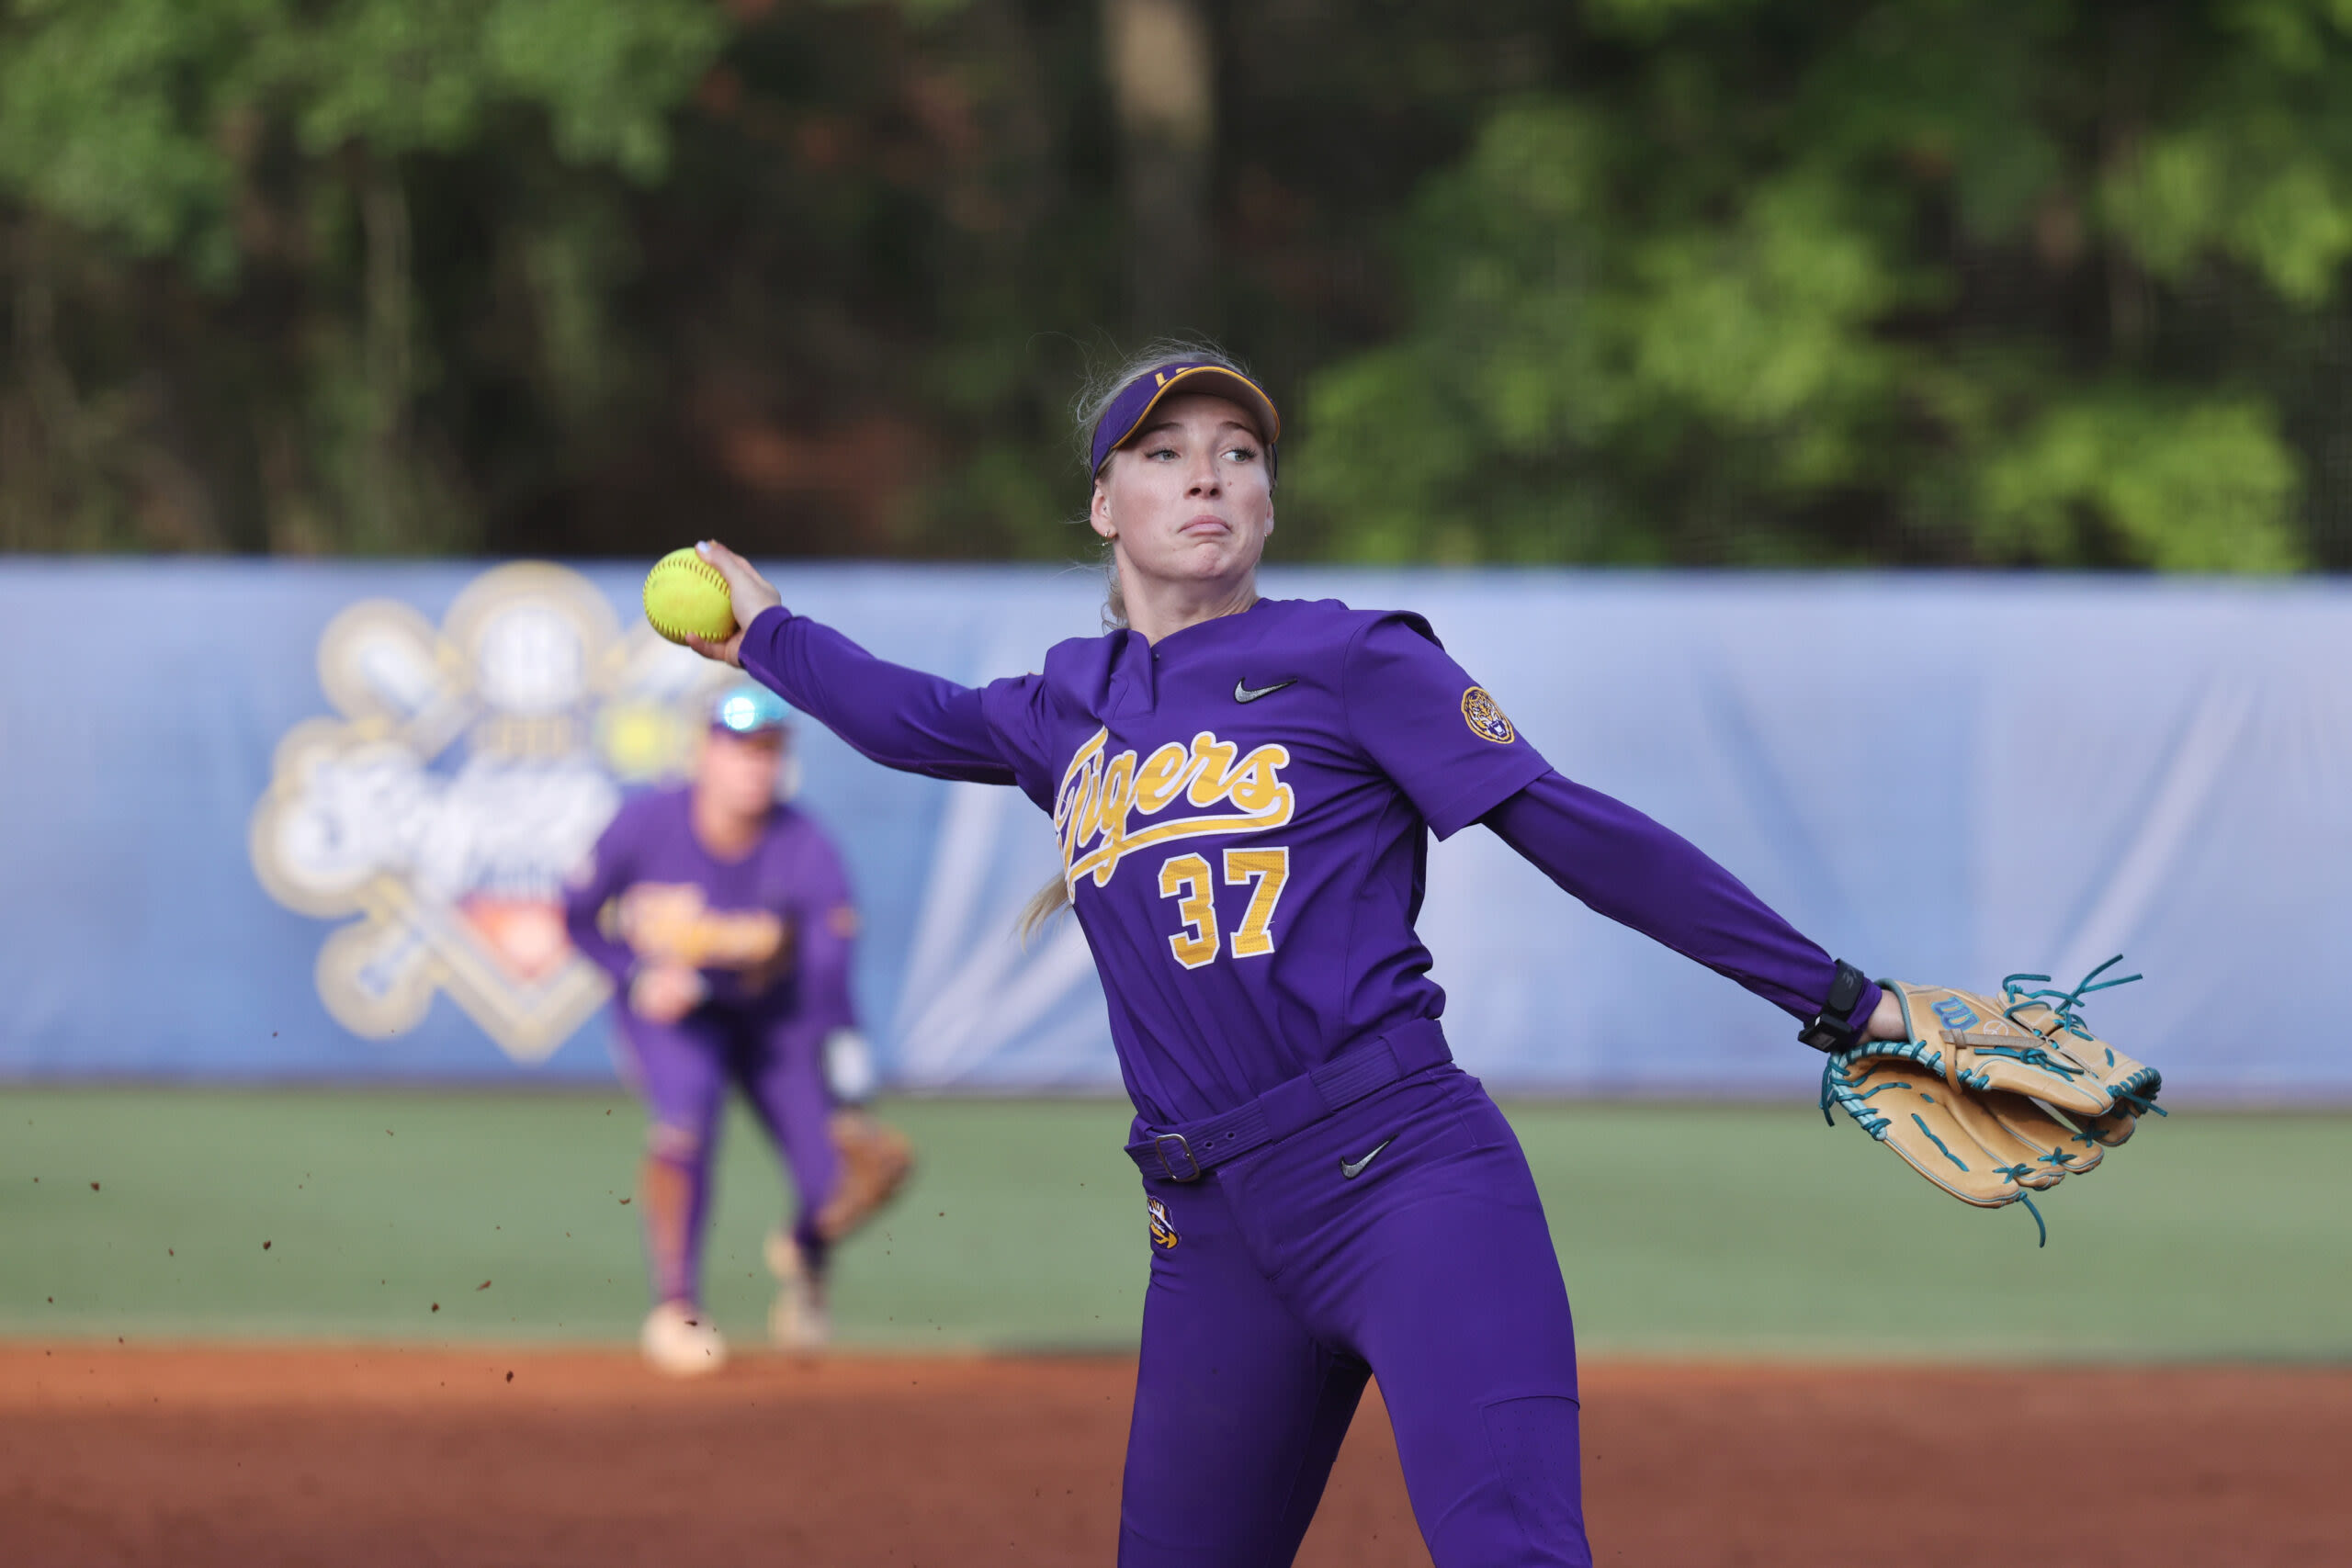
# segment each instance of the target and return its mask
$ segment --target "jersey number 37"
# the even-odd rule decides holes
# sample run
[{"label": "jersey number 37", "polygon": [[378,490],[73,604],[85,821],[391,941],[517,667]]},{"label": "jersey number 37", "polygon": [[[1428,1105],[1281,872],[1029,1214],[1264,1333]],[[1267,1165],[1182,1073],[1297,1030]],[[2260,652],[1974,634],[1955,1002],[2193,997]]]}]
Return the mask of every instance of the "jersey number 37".
[{"label": "jersey number 37", "polygon": [[[1159,867],[1159,886],[1161,897],[1178,899],[1178,913],[1186,929],[1168,938],[1173,957],[1187,969],[1203,967],[1217,959],[1223,944],[1216,908],[1211,863],[1203,854],[1193,852],[1172,856]],[[1272,953],[1275,946],[1270,926],[1290,871],[1288,847],[1250,849],[1229,848],[1222,852],[1223,881],[1227,886],[1255,885],[1239,927],[1231,933],[1232,954],[1236,960]]]}]

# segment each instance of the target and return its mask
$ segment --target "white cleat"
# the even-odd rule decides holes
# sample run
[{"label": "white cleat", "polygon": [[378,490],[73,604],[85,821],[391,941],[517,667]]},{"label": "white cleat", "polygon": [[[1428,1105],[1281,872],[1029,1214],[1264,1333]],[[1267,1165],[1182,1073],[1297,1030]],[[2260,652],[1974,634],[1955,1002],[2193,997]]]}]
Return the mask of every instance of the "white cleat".
[{"label": "white cleat", "polygon": [[771,1341],[777,1348],[805,1352],[822,1348],[831,1339],[831,1325],[821,1274],[808,1267],[797,1239],[778,1229],[768,1234],[764,1248],[767,1267],[779,1284],[768,1318]]},{"label": "white cleat", "polygon": [[640,1332],[640,1348],[648,1363],[672,1377],[694,1377],[712,1374],[724,1366],[728,1355],[724,1339],[702,1310],[685,1302],[665,1302],[649,1314]]}]

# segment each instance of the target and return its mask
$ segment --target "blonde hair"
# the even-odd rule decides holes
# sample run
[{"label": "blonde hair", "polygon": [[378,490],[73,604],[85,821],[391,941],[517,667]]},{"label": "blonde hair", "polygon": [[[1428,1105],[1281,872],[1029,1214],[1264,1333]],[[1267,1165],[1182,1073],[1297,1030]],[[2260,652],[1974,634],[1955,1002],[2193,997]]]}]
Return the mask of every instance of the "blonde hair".
[{"label": "blonde hair", "polygon": [[[1204,336],[1172,335],[1156,338],[1124,358],[1101,362],[1091,367],[1070,407],[1078,456],[1082,466],[1090,460],[1097,430],[1119,393],[1138,378],[1172,360],[1214,365],[1248,378],[1251,375],[1246,365]],[[1069,891],[1058,874],[1026,901],[1016,926],[1024,945],[1069,906]],[[1102,540],[1098,558],[1106,586],[1102,619],[1104,631],[1124,629],[1128,621],[1118,571],[1114,541]],[[1090,491],[1102,480],[1100,469],[1089,471]]]}]

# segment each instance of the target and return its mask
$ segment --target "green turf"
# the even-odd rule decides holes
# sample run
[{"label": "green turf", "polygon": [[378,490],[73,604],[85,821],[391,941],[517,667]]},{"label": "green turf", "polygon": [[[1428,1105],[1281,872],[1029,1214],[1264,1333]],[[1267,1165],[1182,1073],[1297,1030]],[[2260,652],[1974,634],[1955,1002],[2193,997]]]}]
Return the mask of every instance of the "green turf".
[{"label": "green turf", "polygon": [[[1510,1107],[1544,1190],[1586,1348],[1621,1353],[2350,1359],[2352,1117],[2183,1113],[2153,1127],[2090,1179],[2070,1180],[2045,1202],[2052,1241],[2040,1252],[2023,1211],[1972,1212],[1934,1191],[1848,1125],[1830,1132],[1803,1105],[1699,1109],[1525,1102]],[[640,1113],[614,1095],[19,1089],[0,1092],[0,1333],[156,1337],[617,1339],[631,1334],[645,1303],[632,1185]],[[885,1112],[918,1140],[924,1164],[905,1199],[841,1260],[835,1304],[844,1340],[878,1347],[1122,1348],[1132,1345],[1148,1260],[1134,1171],[1116,1152],[1125,1112],[1103,1102],[902,1101]],[[730,1333],[755,1338],[767,1294],[757,1243],[781,1201],[781,1181],[757,1137],[741,1119],[729,1126],[710,1256],[710,1308]]]}]

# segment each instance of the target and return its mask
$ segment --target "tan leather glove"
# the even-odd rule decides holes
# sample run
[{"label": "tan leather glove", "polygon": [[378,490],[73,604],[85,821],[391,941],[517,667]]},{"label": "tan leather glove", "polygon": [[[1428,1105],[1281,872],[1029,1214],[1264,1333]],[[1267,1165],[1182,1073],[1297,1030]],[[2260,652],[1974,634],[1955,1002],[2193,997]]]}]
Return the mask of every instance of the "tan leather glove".
[{"label": "tan leather glove", "polygon": [[2047,980],[2045,976],[2011,975],[1999,997],[1891,980],[1879,982],[1901,1004],[1909,1038],[1901,1042],[1867,1041],[1832,1055],[1825,1066],[1821,1103],[1826,1120],[1836,1105],[1931,1181],[1968,1203],[1992,1208],[2023,1201],[2047,1237],[2030,1195],[2098,1166],[2106,1147],[2123,1143],[2141,1111],[2154,1111],[2161,1076],[2090,1034],[2077,1010],[2083,995],[2138,977],[2094,983],[2109,960],[2071,991],[2029,990],[2022,982]]}]

